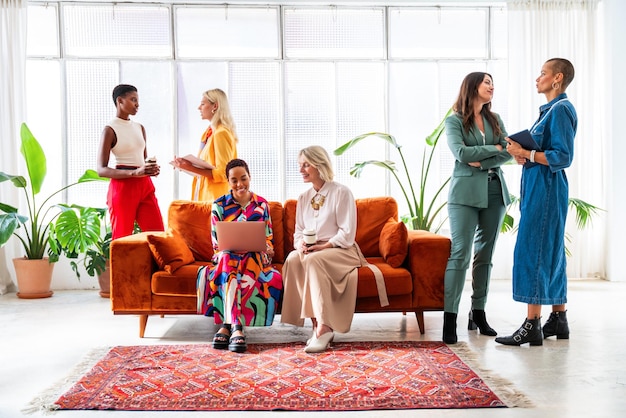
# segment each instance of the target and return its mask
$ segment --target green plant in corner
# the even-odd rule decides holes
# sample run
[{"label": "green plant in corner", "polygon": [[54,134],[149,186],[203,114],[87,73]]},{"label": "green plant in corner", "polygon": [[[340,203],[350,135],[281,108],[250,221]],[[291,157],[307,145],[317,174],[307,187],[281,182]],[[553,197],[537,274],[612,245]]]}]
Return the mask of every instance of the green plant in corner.
[{"label": "green plant in corner", "polygon": [[389,170],[397,182],[409,207],[409,214],[402,217],[404,222],[411,228],[438,232],[444,221],[434,227],[433,224],[438,215],[445,206],[447,201],[437,207],[437,199],[451,179],[449,178],[441,184],[429,201],[426,195],[426,187],[435,149],[445,128],[445,119],[453,113],[451,108],[436,128],[426,139],[426,143],[431,148],[425,148],[422,157],[422,163],[418,194],[415,189],[407,167],[406,161],[402,152],[401,146],[391,134],[377,132],[371,132],[357,136],[333,151],[335,155],[341,155],[368,137],[377,137],[384,140],[398,151],[404,172],[403,176],[406,183],[405,185],[394,162],[389,160],[382,161],[378,160],[370,160],[356,163],[349,171],[352,176],[359,178],[364,168],[369,165],[377,166]]},{"label": "green plant in corner", "polygon": [[50,228],[56,219],[63,211],[62,207],[51,202],[52,198],[65,190],[78,184],[94,181],[108,181],[106,179],[99,177],[94,170],[87,170],[78,181],[65,186],[45,197],[39,196],[47,171],[47,162],[42,147],[24,122],[21,126],[21,146],[20,150],[26,164],[28,175],[28,179],[20,175],[11,175],[0,171],[0,183],[9,181],[16,187],[23,190],[28,210],[27,215],[20,215],[16,207],[0,201],[0,246],[4,245],[12,236],[16,236],[20,241],[26,254],[26,259],[43,259],[47,254],[50,262],[57,262],[60,254],[55,247],[50,245]]}]

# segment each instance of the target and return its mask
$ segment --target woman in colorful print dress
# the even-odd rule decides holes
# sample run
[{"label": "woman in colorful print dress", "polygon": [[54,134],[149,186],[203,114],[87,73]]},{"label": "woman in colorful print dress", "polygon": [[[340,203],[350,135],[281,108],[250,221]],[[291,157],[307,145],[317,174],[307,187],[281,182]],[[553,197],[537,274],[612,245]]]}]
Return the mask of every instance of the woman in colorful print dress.
[{"label": "woman in colorful print dress", "polygon": [[[243,352],[247,349],[243,326],[272,326],[282,290],[282,275],[271,266],[271,259],[274,253],[272,240],[273,236],[269,205],[267,201],[249,190],[250,180],[249,170],[246,162],[240,159],[233,159],[226,165],[226,174],[232,191],[214,201],[212,208],[212,239],[214,250],[213,265],[199,268],[197,279],[198,312],[206,316],[214,315],[215,324],[223,324],[213,338],[213,347],[217,349],[228,349],[234,352]],[[219,251],[215,225],[219,221],[263,221],[266,225],[266,234],[267,250],[262,253],[238,253],[227,251]]]}]

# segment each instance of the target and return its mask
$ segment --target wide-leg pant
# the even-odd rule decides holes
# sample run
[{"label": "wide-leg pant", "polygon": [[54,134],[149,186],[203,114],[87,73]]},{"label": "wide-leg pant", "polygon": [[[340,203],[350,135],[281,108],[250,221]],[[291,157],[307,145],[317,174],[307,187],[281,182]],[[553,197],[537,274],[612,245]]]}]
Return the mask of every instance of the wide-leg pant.
[{"label": "wide-leg pant", "polygon": [[135,220],[137,222],[142,231],[164,231],[164,225],[163,219],[155,193],[155,188],[151,178],[147,176],[124,179],[111,179],[109,186],[107,197],[107,203],[110,215],[112,232],[113,239],[133,234]]},{"label": "wide-leg pant", "polygon": [[319,323],[327,325],[335,331],[342,333],[349,332],[355,309],[358,277],[357,268],[361,266],[361,261],[358,248],[354,246],[349,248],[331,248],[307,254],[294,250],[288,256],[282,269],[284,291],[281,312],[281,322],[303,327],[304,318],[316,318]]},{"label": "wide-leg pant", "polygon": [[451,234],[451,253],[447,264],[444,281],[444,312],[458,313],[458,308],[465,281],[466,272],[469,266],[473,242],[474,256],[472,274],[472,309],[484,309],[486,304],[492,266],[492,256],[505,212],[506,208],[503,202],[501,185],[498,180],[492,180],[489,184],[489,199],[487,208],[480,208],[457,204],[448,203],[448,211]]}]

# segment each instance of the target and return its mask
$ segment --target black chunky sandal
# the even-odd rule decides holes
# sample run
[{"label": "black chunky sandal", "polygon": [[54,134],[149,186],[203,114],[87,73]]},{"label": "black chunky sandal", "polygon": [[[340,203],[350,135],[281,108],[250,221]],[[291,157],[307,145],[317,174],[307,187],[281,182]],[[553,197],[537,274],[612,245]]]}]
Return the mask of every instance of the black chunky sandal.
[{"label": "black chunky sandal", "polygon": [[[220,328],[213,338],[212,347],[215,349],[219,349],[226,350],[229,346],[231,326],[230,324],[222,324]],[[228,334],[219,332],[223,329],[228,330]]]},{"label": "black chunky sandal", "polygon": [[[231,336],[229,340],[228,348],[230,352],[242,353],[247,350],[246,337],[243,335],[239,335],[237,336]],[[243,332],[243,325],[238,324],[233,326],[233,332],[239,331]]]}]

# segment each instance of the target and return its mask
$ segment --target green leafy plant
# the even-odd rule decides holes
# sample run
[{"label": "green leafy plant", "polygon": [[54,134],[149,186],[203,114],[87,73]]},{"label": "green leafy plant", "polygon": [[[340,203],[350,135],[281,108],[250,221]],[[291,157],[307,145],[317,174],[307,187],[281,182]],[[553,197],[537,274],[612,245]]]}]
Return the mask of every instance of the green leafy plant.
[{"label": "green leafy plant", "polygon": [[56,254],[64,254],[70,261],[70,265],[80,281],[80,273],[79,266],[83,267],[90,277],[104,273],[109,257],[109,249],[112,235],[110,227],[107,221],[107,208],[84,207],[75,205],[61,205],[62,211],[50,231],[50,246]]},{"label": "green leafy plant", "polygon": [[[575,212],[576,225],[579,230],[582,230],[586,228],[591,224],[593,217],[597,215],[599,211],[603,211],[603,209],[597,207],[587,202],[577,198],[569,198],[568,203],[569,210]],[[501,232],[505,233],[507,232],[516,233],[519,226],[515,224],[515,218],[510,214],[510,210],[518,205],[520,200],[517,196],[510,194],[511,202],[507,208],[503,222],[501,226]],[[571,236],[566,233],[565,238],[566,242],[571,242]],[[567,256],[571,256],[571,253],[566,245],[565,251]]]},{"label": "green leafy plant", "polygon": [[376,132],[365,133],[352,139],[335,150],[334,154],[339,156],[355,146],[365,139],[371,137],[376,137],[385,141],[397,150],[402,164],[403,174],[401,174],[393,161],[387,160],[370,160],[356,163],[349,171],[352,176],[359,178],[364,168],[370,165],[379,167],[389,170],[397,182],[409,207],[409,214],[402,217],[404,222],[414,229],[426,230],[435,232],[439,231],[445,220],[436,226],[433,225],[438,215],[448,202],[437,205],[437,199],[450,181],[450,176],[442,183],[429,200],[426,194],[426,187],[435,149],[445,128],[445,119],[453,113],[451,108],[436,128],[425,140],[429,148],[423,149],[421,173],[417,192],[408,170],[405,158],[402,152],[401,146],[396,140],[394,136],[386,133]]},{"label": "green leafy plant", "polygon": [[20,215],[17,208],[7,203],[0,202],[0,246],[4,245],[12,236],[16,236],[20,241],[28,259],[43,259],[47,253],[50,262],[58,261],[59,255],[58,248],[51,244],[50,229],[56,218],[64,212],[63,206],[51,203],[51,199],[65,190],[78,184],[94,181],[105,181],[109,180],[98,176],[94,170],[86,170],[79,180],[55,191],[46,197],[39,196],[47,171],[47,162],[42,147],[24,122],[21,126],[21,146],[20,150],[27,167],[28,177],[0,172],[0,183],[8,181],[24,192],[28,213],[24,215]]}]

